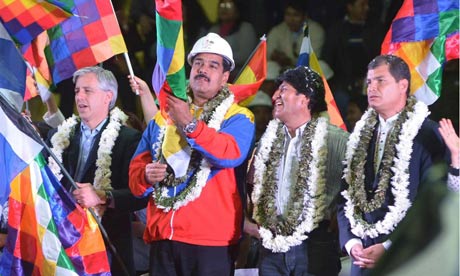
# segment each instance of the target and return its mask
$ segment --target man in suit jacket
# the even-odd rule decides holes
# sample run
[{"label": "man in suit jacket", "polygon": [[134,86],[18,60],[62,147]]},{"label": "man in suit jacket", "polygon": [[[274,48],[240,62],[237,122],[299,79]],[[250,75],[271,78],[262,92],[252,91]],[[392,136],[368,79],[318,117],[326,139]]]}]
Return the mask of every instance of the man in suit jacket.
[{"label": "man in suit jacket", "polygon": [[426,177],[426,173],[434,162],[442,159],[446,149],[437,129],[437,124],[427,118],[429,112],[426,105],[409,95],[410,81],[410,72],[406,63],[397,56],[383,55],[377,57],[368,64],[367,89],[369,108],[357,123],[353,132],[350,136],[347,146],[342,196],[339,202],[338,213],[341,246],[348,252],[352,259],[351,275],[360,275],[366,270],[373,267],[376,262],[391,244],[391,234],[396,226],[404,217],[415,198],[422,182]]},{"label": "man in suit jacket", "polygon": [[[86,67],[75,72],[73,78],[75,85],[75,100],[79,116],[73,116],[67,120],[56,130],[50,133],[50,141],[53,151],[76,182],[78,189],[74,189],[65,177],[61,181],[66,189],[71,190],[76,201],[84,208],[94,207],[97,213],[102,220],[102,224],[106,230],[110,239],[131,275],[135,275],[131,234],[131,212],[145,207],[148,201],[135,198],[131,193],[128,187],[128,172],[130,160],[142,135],[138,131],[124,126],[127,116],[114,106],[116,101],[118,88],[116,80],[112,73],[100,67]],[[125,275],[119,263],[112,257],[111,266],[112,275]],[[49,158],[50,167],[55,174],[62,177],[60,170],[55,161]]]}]

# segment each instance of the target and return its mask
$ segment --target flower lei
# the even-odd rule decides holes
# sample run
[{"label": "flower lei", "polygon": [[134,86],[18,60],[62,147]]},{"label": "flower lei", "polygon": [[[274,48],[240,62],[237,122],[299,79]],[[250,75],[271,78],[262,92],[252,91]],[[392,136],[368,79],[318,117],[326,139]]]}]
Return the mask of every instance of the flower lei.
[{"label": "flower lei", "polygon": [[327,150],[326,142],[327,134],[327,121],[324,117],[310,120],[303,132],[301,139],[302,143],[299,164],[301,164],[295,183],[291,187],[290,198],[287,208],[283,217],[276,214],[276,192],[278,188],[277,170],[282,159],[285,134],[283,126],[278,119],[271,120],[260,142],[260,146],[254,160],[254,177],[255,183],[252,198],[255,205],[254,214],[260,225],[259,232],[262,238],[263,246],[275,252],[286,252],[292,247],[300,244],[309,237],[305,234],[314,230],[323,219],[325,205],[326,179],[325,175]]},{"label": "flower lei", "polygon": [[[166,181],[156,183],[153,195],[157,207],[166,212],[170,211],[171,209],[176,210],[199,197],[211,171],[210,164],[196,151],[192,149],[190,163],[185,177],[176,178],[168,177]],[[234,96],[225,86],[215,97],[205,104],[203,111],[200,117],[209,127],[213,128],[217,131],[219,130],[225,115],[234,102]],[[185,189],[181,191],[178,195],[170,197],[168,194],[169,189],[173,189],[176,194],[176,186],[186,181],[190,177],[190,181]],[[160,134],[157,140],[162,142],[164,138],[164,130],[160,130]],[[159,158],[160,153],[157,152]],[[199,163],[199,169],[197,169]]]},{"label": "flower lei", "polygon": [[[400,114],[387,140],[379,171],[380,179],[373,198],[368,201],[365,189],[364,177],[364,171],[367,153],[378,116],[374,109],[369,108],[356,124],[355,129],[348,139],[344,173],[343,177],[349,185],[348,189],[342,192],[345,199],[345,215],[350,222],[352,233],[362,238],[367,237],[374,238],[381,234],[389,234],[404,217],[411,204],[409,198],[409,167],[412,150],[413,141],[425,119],[429,114],[427,106],[413,97],[408,97],[407,105]],[[383,219],[374,223],[367,223],[363,218],[363,214],[371,212],[382,207],[390,183],[391,191],[394,198],[394,206],[388,206],[388,211]]]},{"label": "flower lei", "polygon": [[[111,154],[121,127],[129,117],[116,107],[110,111],[109,123],[102,133],[98,146],[95,176],[93,183],[94,189],[106,191],[112,190],[111,181],[110,179],[111,175],[110,166],[112,162]],[[80,120],[79,116],[74,115],[65,121],[59,126],[57,131],[51,139],[52,148],[51,149],[58,159],[62,164],[62,158],[63,152],[70,144],[70,139],[74,134],[76,126]],[[49,167],[59,180],[63,177],[60,168],[51,156],[48,159]]]}]

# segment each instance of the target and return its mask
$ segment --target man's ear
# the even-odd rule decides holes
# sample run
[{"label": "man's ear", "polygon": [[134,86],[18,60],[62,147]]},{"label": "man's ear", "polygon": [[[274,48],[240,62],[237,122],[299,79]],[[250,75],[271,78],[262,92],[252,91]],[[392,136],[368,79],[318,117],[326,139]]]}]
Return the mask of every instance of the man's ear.
[{"label": "man's ear", "polygon": [[409,88],[409,83],[407,79],[401,79],[398,83],[400,90],[401,91],[405,94],[406,92]]},{"label": "man's ear", "polygon": [[304,96],[301,101],[304,106],[309,110],[309,108],[310,98],[306,96]]},{"label": "man's ear", "polygon": [[107,93],[106,91],[106,98],[109,104],[110,107],[110,102],[111,102],[113,97],[113,93],[112,91],[108,91]]},{"label": "man's ear", "polygon": [[224,84],[226,84],[228,80],[230,75],[230,71],[225,71],[224,73],[223,71],[222,84],[221,82],[222,87],[226,85]]}]

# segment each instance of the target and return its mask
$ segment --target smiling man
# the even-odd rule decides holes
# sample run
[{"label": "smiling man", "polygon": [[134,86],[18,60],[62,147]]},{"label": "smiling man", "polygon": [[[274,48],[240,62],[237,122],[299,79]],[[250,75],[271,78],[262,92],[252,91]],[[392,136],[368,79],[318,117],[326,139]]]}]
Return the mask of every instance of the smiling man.
[{"label": "smiling man", "polygon": [[319,113],[326,110],[325,91],[321,77],[307,67],[300,66],[283,73],[277,80],[279,86],[273,96],[273,115],[275,119],[271,121],[259,142],[250,175],[254,175],[252,199],[254,206],[253,223],[245,223],[245,230],[250,234],[261,239],[261,249],[259,265],[259,275],[338,275],[340,266],[337,236],[331,228],[335,224],[336,200],[340,187],[340,179],[348,134],[342,130],[329,124],[326,118],[319,117]]},{"label": "smiling man", "polygon": [[150,258],[150,275],[232,275],[234,268],[236,247],[242,231],[244,190],[244,177],[237,176],[241,165],[246,173],[246,159],[253,145],[255,129],[252,112],[234,103],[234,96],[227,86],[227,82],[230,72],[235,67],[231,47],[225,40],[215,33],[210,33],[196,42],[187,58],[191,68],[188,91],[190,99],[188,103],[170,95],[167,99],[167,111],[169,120],[158,112],[145,131],[130,166],[130,188],[135,195],[149,197],[147,224],[143,239],[151,245]]},{"label": "smiling man", "polygon": [[346,167],[344,171],[342,196],[339,201],[338,215],[340,231],[340,240],[342,248],[346,250],[353,260],[351,275],[362,275],[366,269],[372,268],[391,243],[389,236],[405,215],[415,198],[422,182],[432,164],[446,156],[446,149],[439,134],[437,124],[427,118],[429,114],[427,106],[409,95],[410,85],[410,72],[408,66],[401,58],[390,55],[380,55],[369,63],[367,77],[367,92],[369,108],[356,124],[347,146]]}]

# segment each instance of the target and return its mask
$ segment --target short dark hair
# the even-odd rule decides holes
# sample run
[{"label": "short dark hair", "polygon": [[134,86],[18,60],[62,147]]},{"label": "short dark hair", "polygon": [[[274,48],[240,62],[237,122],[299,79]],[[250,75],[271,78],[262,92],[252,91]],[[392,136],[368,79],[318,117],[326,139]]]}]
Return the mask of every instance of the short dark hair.
[{"label": "short dark hair", "polygon": [[372,70],[382,65],[388,65],[390,74],[394,77],[396,81],[399,81],[405,78],[408,82],[408,87],[406,93],[408,97],[410,94],[411,77],[409,68],[407,64],[404,60],[399,57],[392,55],[379,55],[371,61],[368,65],[368,70]]},{"label": "short dark hair", "polygon": [[278,77],[276,81],[278,87],[283,81],[288,83],[296,89],[298,94],[302,94],[311,100],[310,101],[308,107],[312,115],[319,115],[320,112],[327,110],[327,105],[325,99],[325,91],[323,81],[320,75],[312,70],[308,67],[304,66],[298,66],[297,68],[291,69],[286,70],[283,74]]},{"label": "short dark hair", "polygon": [[285,5],[285,9],[289,7],[300,12],[305,15],[306,15],[308,10],[307,7],[307,1],[303,0],[288,0],[286,4]]},{"label": "short dark hair", "polygon": [[223,71],[225,72],[229,71],[230,73],[231,69],[231,62],[226,58],[222,56],[223,60]]}]

